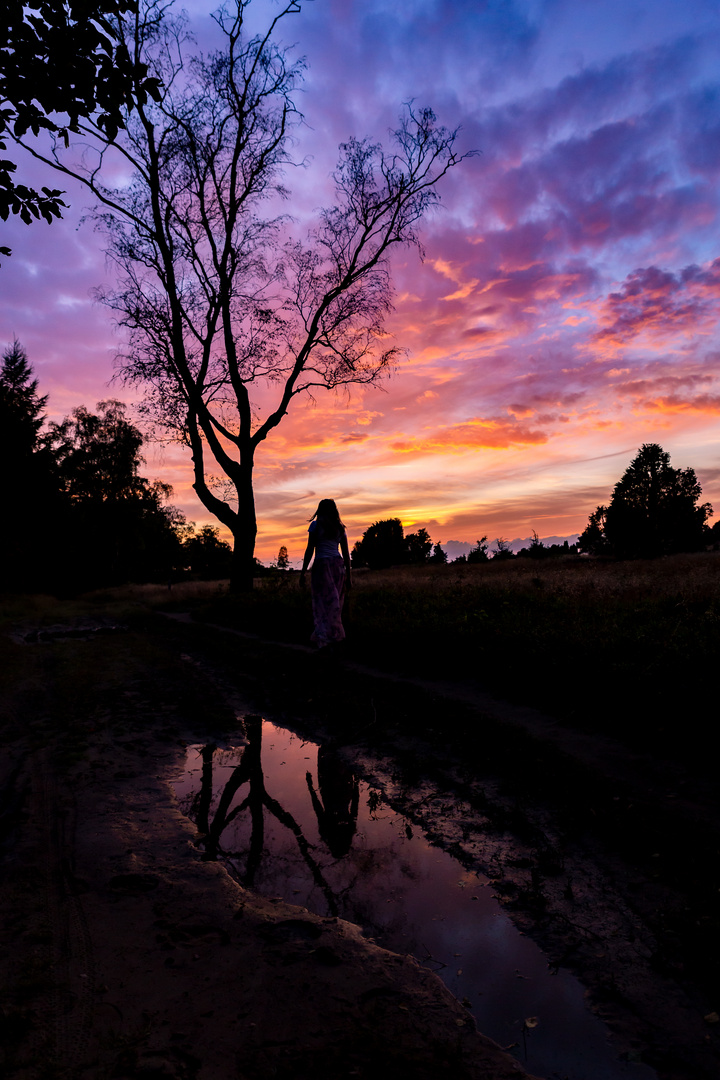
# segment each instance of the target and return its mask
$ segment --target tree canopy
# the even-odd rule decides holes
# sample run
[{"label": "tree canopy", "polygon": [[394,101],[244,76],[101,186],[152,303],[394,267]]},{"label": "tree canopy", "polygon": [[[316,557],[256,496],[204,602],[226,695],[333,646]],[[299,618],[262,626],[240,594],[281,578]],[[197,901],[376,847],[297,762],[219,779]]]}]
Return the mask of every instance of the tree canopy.
[{"label": "tree canopy", "polygon": [[47,440],[55,459],[59,487],[64,499],[63,531],[65,575],[70,585],[105,584],[170,577],[174,567],[182,562],[180,547],[184,516],[168,504],[173,489],[159,480],[152,482],[141,475],[143,435],[128,419],[126,405],[110,398],[98,403],[95,414],[81,405],[59,424],[50,424]]},{"label": "tree canopy", "polygon": [[352,567],[367,567],[374,570],[387,568],[393,565],[404,564],[407,560],[407,550],[402,523],[399,517],[377,521],[366,529],[361,540],[357,541],[352,550]]},{"label": "tree canopy", "polygon": [[647,557],[701,549],[706,543],[706,522],[713,512],[709,503],[698,505],[702,490],[693,468],[677,469],[671,466],[669,454],[658,444],[643,444],[615,487],[609,505],[597,507],[578,542],[580,550],[593,554],[610,554],[624,558]]},{"label": "tree canopy", "polygon": [[2,367],[0,371],[0,444],[3,461],[7,462],[11,454],[13,458],[26,457],[38,449],[38,436],[44,421],[42,414],[49,398],[37,394],[38,380],[34,378],[27,354],[16,338],[12,345],[7,347],[3,354]]},{"label": "tree canopy", "polygon": [[486,562],[489,560],[488,549],[487,536],[483,536],[477,540],[475,546],[467,553],[467,562],[471,564],[475,563]]},{"label": "tree canopy", "polygon": [[0,581],[4,587],[25,587],[48,563],[48,523],[57,519],[60,499],[56,478],[53,457],[41,437],[47,397],[38,394],[38,384],[23,346],[16,339],[4,352],[0,369],[0,453],[4,471],[3,487],[4,523],[0,533]]},{"label": "tree canopy", "polygon": [[[158,96],[157,80],[147,76],[147,67],[129,52],[126,41],[118,34],[118,20],[138,10],[136,0],[5,0],[0,18],[0,152],[7,151],[7,140],[48,131],[67,141],[70,133],[78,132],[80,118],[91,118],[112,139],[125,124],[128,111],[151,95]],[[6,221],[11,211],[28,224],[34,219],[61,217],[63,191],[44,187],[39,191],[16,181],[17,162],[5,157],[0,162],[0,217]],[[3,247],[0,253],[10,255],[9,248]]]},{"label": "tree canopy", "polygon": [[95,413],[82,406],[61,422],[45,425],[46,396],[41,396],[28,357],[18,341],[6,348],[0,370],[0,449],[5,470],[5,503],[7,510],[0,536],[0,580],[4,589],[60,589],[65,591],[131,580],[166,580],[189,561],[181,543],[193,531],[186,526],[184,516],[169,504],[171,486],[141,476],[143,435],[129,420],[123,403],[112,400],[100,402]]},{"label": "tree canopy", "polygon": [[365,530],[362,539],[355,543],[352,553],[352,563],[354,567],[366,567],[370,569],[381,569],[399,565],[423,565],[428,564],[441,565],[447,563],[447,554],[439,544],[434,544],[426,529],[421,527],[416,532],[405,535],[401,520],[397,518],[378,520]]}]

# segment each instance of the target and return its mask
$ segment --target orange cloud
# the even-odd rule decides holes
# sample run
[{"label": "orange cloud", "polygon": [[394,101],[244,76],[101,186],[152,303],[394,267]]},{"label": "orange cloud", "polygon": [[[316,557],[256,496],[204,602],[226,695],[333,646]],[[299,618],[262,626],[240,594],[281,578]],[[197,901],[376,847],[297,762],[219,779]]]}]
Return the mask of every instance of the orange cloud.
[{"label": "orange cloud", "polygon": [[536,445],[546,443],[549,437],[545,432],[522,425],[506,418],[474,418],[463,423],[439,429],[432,436],[394,442],[390,444],[391,449],[399,453],[435,452],[441,450],[455,452],[471,449],[490,448],[508,448],[519,445]]},{"label": "orange cloud", "polygon": [[666,413],[675,413],[691,411],[715,415],[720,414],[720,395],[703,394],[690,398],[684,398],[678,395],[670,395],[643,402],[646,408]]}]

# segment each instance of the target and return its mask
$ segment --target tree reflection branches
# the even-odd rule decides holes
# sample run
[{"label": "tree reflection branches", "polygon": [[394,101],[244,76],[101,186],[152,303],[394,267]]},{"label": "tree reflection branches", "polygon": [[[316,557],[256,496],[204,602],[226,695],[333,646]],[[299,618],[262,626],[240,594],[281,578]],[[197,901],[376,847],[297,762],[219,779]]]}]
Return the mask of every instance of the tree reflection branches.
[{"label": "tree reflection branches", "polygon": [[[265,853],[265,810],[292,834],[314,883],[322,891],[330,914],[336,916],[339,912],[338,900],[313,853],[315,846],[306,837],[301,826],[292,814],[267,791],[262,765],[262,718],[254,716],[244,719],[248,741],[242,752],[240,760],[222,789],[213,815],[213,769],[217,747],[209,744],[201,749],[202,766],[200,789],[191,802],[190,813],[202,837],[205,858],[209,860],[223,859],[244,886],[253,888]],[[355,830],[359,796],[358,781],[344,765],[333,763],[334,754],[321,748],[318,759],[318,783],[324,803],[309,782],[311,801],[318,818],[320,834],[334,858],[340,858],[349,852]],[[247,850],[231,851],[222,844],[223,832],[246,811],[250,813],[250,832]],[[237,801],[239,792],[247,783],[248,791],[243,800]],[[237,864],[245,859],[244,870]]]}]

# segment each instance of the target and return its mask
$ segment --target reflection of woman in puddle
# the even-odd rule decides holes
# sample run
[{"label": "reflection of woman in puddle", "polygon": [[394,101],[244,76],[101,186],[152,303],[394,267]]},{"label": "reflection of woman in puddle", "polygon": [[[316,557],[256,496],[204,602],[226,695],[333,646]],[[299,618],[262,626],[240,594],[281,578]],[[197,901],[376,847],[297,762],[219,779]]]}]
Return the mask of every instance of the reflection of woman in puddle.
[{"label": "reflection of woman in puddle", "polygon": [[308,542],[304,556],[301,577],[301,585],[305,580],[305,573],[314,554],[311,578],[314,631],[311,640],[320,648],[345,639],[341,618],[345,592],[351,585],[349,552],[346,532],[334,500],[322,499],[310,523]]},{"label": "reflection of woman in puddle", "polygon": [[332,749],[321,746],[318,752],[318,793],[315,792],[310,771],[305,774],[314,810],[317,816],[320,834],[334,858],[339,859],[349,852],[356,828],[359,800],[359,782],[347,766]]}]

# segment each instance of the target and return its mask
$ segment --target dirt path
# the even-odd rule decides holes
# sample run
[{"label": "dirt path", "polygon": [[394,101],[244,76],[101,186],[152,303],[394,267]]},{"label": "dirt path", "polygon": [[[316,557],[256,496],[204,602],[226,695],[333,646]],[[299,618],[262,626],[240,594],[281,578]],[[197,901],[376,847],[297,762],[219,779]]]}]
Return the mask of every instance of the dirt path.
[{"label": "dirt path", "polygon": [[365,940],[355,926],[246,893],[215,863],[200,861],[191,825],[178,811],[168,782],[176,774],[187,740],[217,738],[239,729],[233,710],[245,704],[233,693],[232,707],[198,668],[180,657],[176,641],[141,631],[25,645],[2,639],[4,756],[2,768],[2,1010],[4,1075],[13,1080],[161,1080],[203,1080],[383,1076],[479,1078],[498,1080],[524,1075],[519,1065],[476,1031],[469,1015],[432,973]]}]

